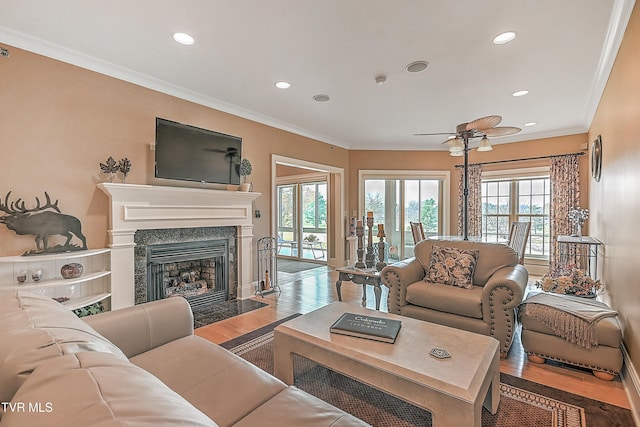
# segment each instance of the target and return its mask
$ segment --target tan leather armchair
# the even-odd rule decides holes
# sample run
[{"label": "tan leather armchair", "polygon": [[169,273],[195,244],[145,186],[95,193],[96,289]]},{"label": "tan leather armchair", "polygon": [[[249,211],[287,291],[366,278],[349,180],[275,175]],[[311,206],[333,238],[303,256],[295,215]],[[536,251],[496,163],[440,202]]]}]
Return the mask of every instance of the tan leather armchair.
[{"label": "tan leather armchair", "polygon": [[[528,279],[528,273],[525,267],[519,264],[517,252],[505,245],[500,244],[459,241],[425,240],[415,246],[415,257],[385,267],[381,273],[383,283],[389,288],[388,301],[388,312],[495,337],[500,343],[501,356],[505,357],[511,345],[517,325],[516,309],[523,299]],[[466,249],[479,249],[479,254],[473,277],[473,288],[469,289],[436,283],[428,283],[423,280],[430,262],[433,245]]]}]

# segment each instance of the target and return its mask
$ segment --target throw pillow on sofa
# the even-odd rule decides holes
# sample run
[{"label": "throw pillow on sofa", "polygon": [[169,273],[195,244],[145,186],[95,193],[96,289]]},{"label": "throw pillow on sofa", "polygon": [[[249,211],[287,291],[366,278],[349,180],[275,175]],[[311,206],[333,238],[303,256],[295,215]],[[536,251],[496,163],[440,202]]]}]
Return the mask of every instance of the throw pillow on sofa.
[{"label": "throw pillow on sofa", "polygon": [[472,289],[473,285],[473,276],[477,262],[479,250],[473,249],[463,249],[433,245],[431,256],[424,280],[426,282],[437,283],[465,288]]}]

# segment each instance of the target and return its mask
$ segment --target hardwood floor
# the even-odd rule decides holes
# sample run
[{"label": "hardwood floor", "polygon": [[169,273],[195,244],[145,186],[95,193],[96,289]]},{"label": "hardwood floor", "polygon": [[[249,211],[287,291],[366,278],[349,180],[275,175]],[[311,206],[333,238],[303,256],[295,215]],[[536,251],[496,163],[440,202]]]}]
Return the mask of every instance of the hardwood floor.
[{"label": "hardwood floor", "polygon": [[[215,343],[221,343],[296,313],[307,313],[337,300],[335,285],[337,273],[330,268],[323,267],[292,274],[279,271],[278,278],[283,293],[252,297],[260,301],[267,302],[269,306],[197,329],[196,334]],[[630,405],[621,381],[618,376],[612,381],[603,381],[596,378],[588,371],[557,363],[547,363],[543,365],[532,364],[526,359],[518,334],[507,357],[501,361],[501,372],[576,394],[629,409]],[[343,301],[360,305],[362,297],[362,286],[343,281],[342,292]],[[375,301],[372,287],[367,286],[367,307],[375,308]],[[386,299],[387,293],[384,285],[380,310],[387,311]]]}]

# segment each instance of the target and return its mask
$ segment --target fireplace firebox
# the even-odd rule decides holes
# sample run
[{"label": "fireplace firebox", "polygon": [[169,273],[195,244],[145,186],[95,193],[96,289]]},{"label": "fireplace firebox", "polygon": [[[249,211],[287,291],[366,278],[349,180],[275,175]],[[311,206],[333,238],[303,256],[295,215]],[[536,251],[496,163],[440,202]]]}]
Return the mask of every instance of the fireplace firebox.
[{"label": "fireplace firebox", "polygon": [[149,245],[147,249],[147,299],[151,301],[180,295],[190,301],[201,301],[205,300],[209,303],[225,301],[229,298],[228,276],[229,266],[228,256],[229,250],[227,240],[204,241]]}]

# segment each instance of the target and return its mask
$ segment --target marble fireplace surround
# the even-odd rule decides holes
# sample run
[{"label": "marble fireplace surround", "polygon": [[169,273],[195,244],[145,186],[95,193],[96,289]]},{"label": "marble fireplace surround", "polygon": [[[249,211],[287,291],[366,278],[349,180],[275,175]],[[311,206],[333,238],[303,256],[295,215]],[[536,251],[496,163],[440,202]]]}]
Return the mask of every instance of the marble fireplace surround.
[{"label": "marble fireplace surround", "polygon": [[134,305],[135,295],[134,237],[137,230],[188,228],[198,227],[217,227],[234,226],[237,230],[237,298],[243,299],[253,295],[253,242],[252,203],[261,193],[194,188],[111,183],[101,183],[96,186],[109,197],[109,230],[111,254],[111,308],[116,309]]}]

